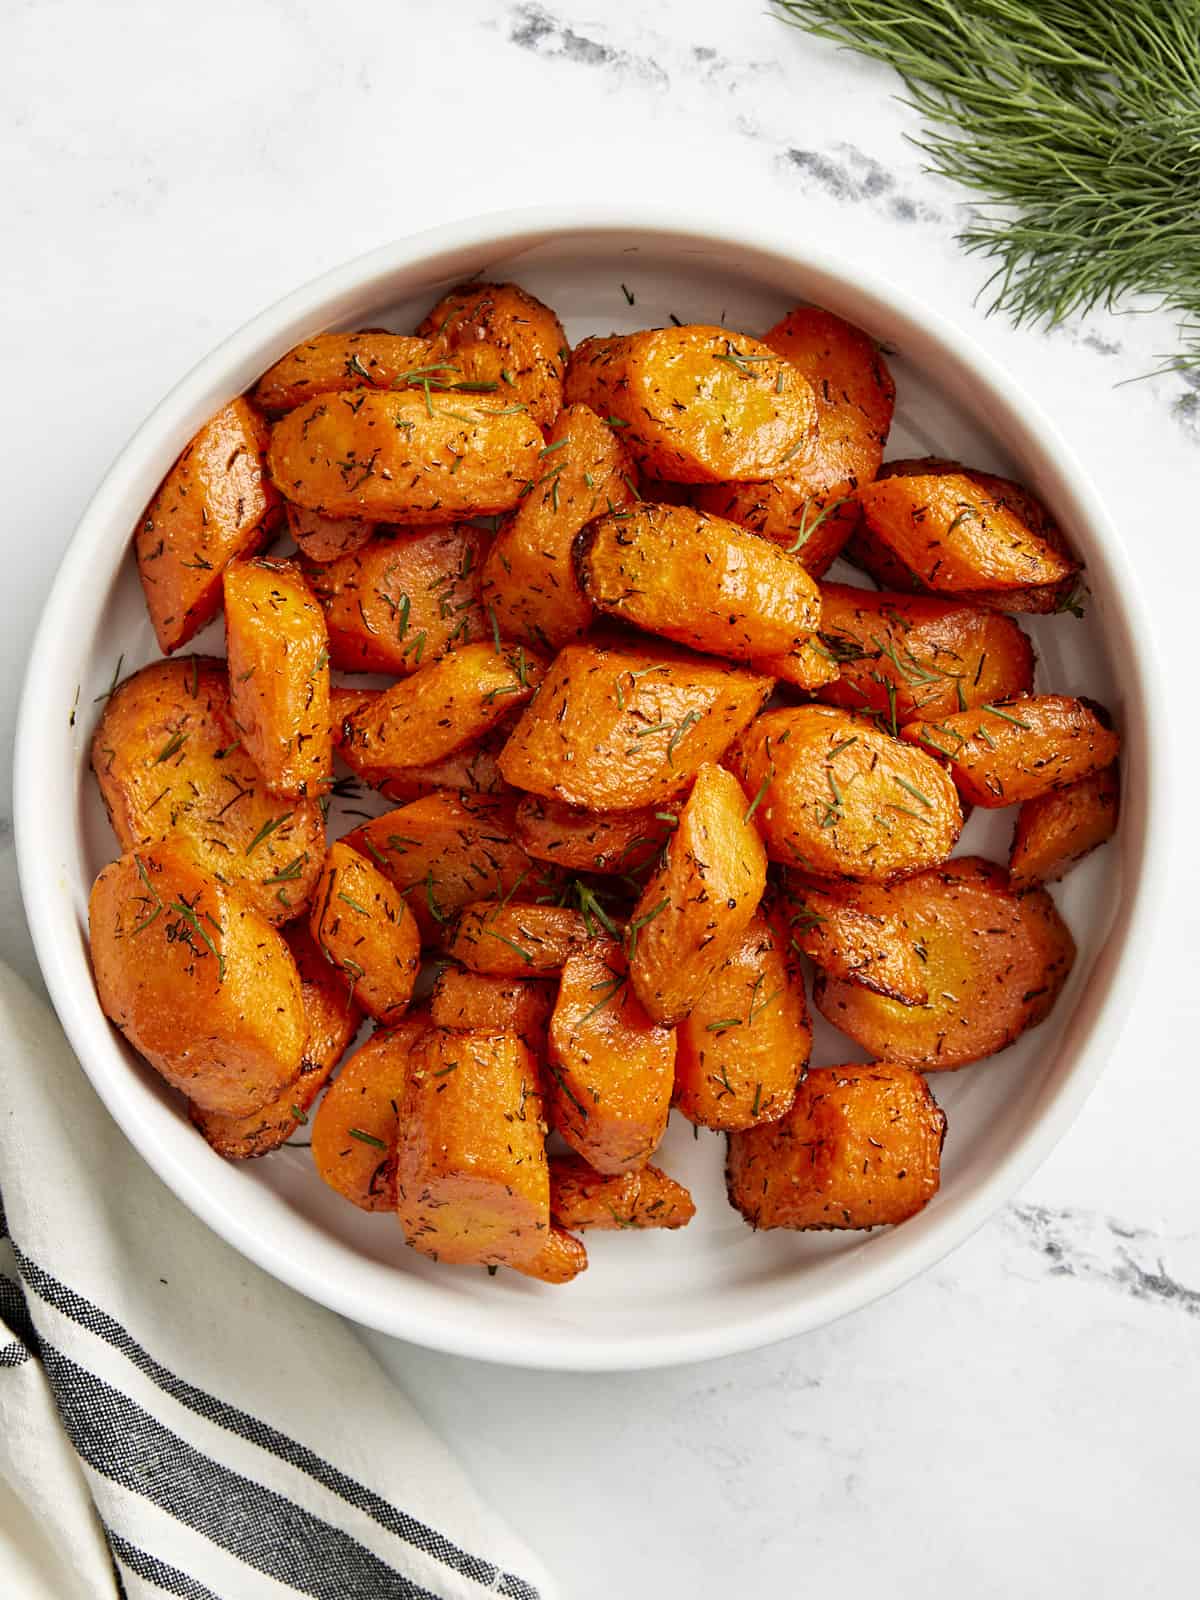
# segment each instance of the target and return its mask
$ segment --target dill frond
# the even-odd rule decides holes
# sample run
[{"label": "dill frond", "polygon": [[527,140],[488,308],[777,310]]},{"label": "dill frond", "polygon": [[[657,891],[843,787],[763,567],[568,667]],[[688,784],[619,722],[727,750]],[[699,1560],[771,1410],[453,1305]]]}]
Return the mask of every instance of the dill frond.
[{"label": "dill frond", "polygon": [[931,170],[987,196],[959,241],[998,263],[982,291],[1019,323],[1042,321],[1052,326],[1079,311],[1131,309],[1128,297],[1145,294],[1179,315],[1180,348],[1164,364],[1181,371],[1200,368],[1200,4],[1193,0],[807,0],[772,0],[780,19],[891,65],[905,82],[910,104],[926,121],[923,137],[913,141],[928,155]]}]

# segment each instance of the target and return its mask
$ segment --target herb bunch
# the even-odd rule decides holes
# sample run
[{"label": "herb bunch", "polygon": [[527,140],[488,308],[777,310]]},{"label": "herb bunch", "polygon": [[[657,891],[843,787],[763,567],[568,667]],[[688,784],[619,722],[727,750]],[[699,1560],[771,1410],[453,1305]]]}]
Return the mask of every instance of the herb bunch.
[{"label": "herb bunch", "polygon": [[930,157],[931,169],[988,197],[960,238],[966,249],[997,260],[984,292],[994,291],[990,309],[1004,309],[1019,323],[1043,320],[1051,326],[1100,305],[1112,311],[1131,295],[1147,295],[1180,315],[1180,348],[1165,364],[1177,370],[1200,369],[1200,4],[1193,0],[806,0],[772,0],[781,19],[891,65],[905,81],[910,103],[928,124],[917,145]]}]

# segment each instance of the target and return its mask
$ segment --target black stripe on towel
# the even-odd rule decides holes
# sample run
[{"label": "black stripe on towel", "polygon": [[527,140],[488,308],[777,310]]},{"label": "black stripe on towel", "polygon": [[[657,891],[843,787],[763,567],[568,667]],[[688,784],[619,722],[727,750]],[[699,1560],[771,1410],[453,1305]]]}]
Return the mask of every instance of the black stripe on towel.
[{"label": "black stripe on towel", "polygon": [[208,1457],[131,1400],[44,1341],[40,1358],[53,1387],[65,1430],[81,1459],[99,1474],[144,1497],[254,1569],[316,1600],[435,1600],[431,1593],[393,1568],[344,1531],[320,1519],[296,1503]]},{"label": "black stripe on towel", "polygon": [[182,1600],[220,1600],[219,1596],[188,1574],[147,1553],[107,1527],[105,1531],[112,1555],[137,1576]]},{"label": "black stripe on towel", "polygon": [[[128,1600],[127,1592],[120,1568],[116,1558],[112,1550],[110,1541],[109,1558],[112,1569],[114,1584],[118,1600]],[[109,1530],[104,1528],[106,1539],[108,1538]],[[102,1529],[105,1526],[101,1522]]]},{"label": "black stripe on towel", "polygon": [[0,1368],[15,1368],[34,1358],[31,1351],[18,1339],[14,1339],[6,1343],[0,1345]]},{"label": "black stripe on towel", "polygon": [[114,1347],[176,1401],[201,1416],[286,1461],[394,1535],[509,1600],[541,1600],[537,1589],[519,1576],[497,1572],[496,1565],[459,1548],[452,1541],[272,1426],[178,1377],[149,1354],[114,1318],[76,1293],[24,1255],[14,1243],[20,1269],[29,1287],[44,1301]]},{"label": "black stripe on towel", "polygon": [[38,1349],[37,1336],[21,1286],[5,1275],[0,1273],[0,1316],[10,1332],[24,1344],[31,1353],[36,1353]]}]

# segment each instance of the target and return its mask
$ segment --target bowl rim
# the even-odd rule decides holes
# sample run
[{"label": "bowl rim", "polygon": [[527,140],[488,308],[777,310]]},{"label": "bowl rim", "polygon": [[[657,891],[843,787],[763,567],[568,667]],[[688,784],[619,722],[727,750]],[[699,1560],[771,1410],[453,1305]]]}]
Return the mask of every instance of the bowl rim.
[{"label": "bowl rim", "polygon": [[[718,220],[684,208],[570,203],[494,211],[452,221],[389,242],[323,272],[261,311],[219,343],[164,395],[122,448],[79,519],[42,612],[27,665],[18,711],[14,767],[14,830],[21,892],[39,965],[61,1023],[93,1087],[135,1148],[190,1211],[256,1264],[312,1299],[364,1325],[452,1354],[544,1370],[636,1370],[680,1364],[753,1349],[828,1323],[885,1295],[937,1262],[971,1235],[1026,1182],[1070,1126],[1100,1076],[1130,1008],[1149,946],[1153,916],[1165,897],[1169,815],[1166,740],[1152,735],[1155,707],[1165,705],[1162,670],[1137,574],[1089,478],[1048,417],[1001,364],[950,319],[856,263],[748,218]],[[169,465],[188,436],[185,420],[209,390],[246,387],[268,363],[263,350],[283,351],[314,326],[337,320],[336,307],[392,272],[477,250],[481,260],[554,240],[597,235],[644,235],[655,247],[750,252],[804,276],[843,284],[915,330],[987,392],[1079,509],[1117,602],[1106,631],[1123,635],[1122,686],[1138,717],[1142,775],[1140,817],[1126,811],[1125,829],[1140,821],[1131,882],[1126,883],[1109,940],[1118,942],[1107,985],[1081,1040],[1058,1044],[1075,1055],[1053,1086],[1041,1093],[1012,1145],[949,1204],[892,1232],[890,1249],[863,1253],[854,1272],[780,1308],[685,1331],[669,1330],[629,1338],[564,1336],[551,1322],[539,1333],[490,1339],[487,1317],[457,1317],[409,1305],[390,1315],[352,1284],[330,1279],[212,1198],[191,1165],[143,1137],[130,1072],[112,1073],[91,1051],[98,1029],[110,1030],[92,992],[80,994],[66,970],[64,952],[77,932],[58,886],[59,869],[38,770],[51,736],[41,684],[52,680],[56,645],[97,558],[107,571],[112,515],[129,481],[154,453]]]}]

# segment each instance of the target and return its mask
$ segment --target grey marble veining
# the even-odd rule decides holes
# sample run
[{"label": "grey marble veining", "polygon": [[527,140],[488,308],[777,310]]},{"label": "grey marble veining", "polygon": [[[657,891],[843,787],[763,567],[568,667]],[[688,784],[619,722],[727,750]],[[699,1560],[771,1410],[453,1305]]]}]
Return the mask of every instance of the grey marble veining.
[{"label": "grey marble veining", "polygon": [[872,204],[892,221],[900,223],[924,222],[937,225],[945,220],[943,212],[904,190],[897,176],[882,163],[851,144],[839,141],[827,150],[803,149],[788,145],[775,159],[775,165],[782,178],[794,178],[806,187],[816,186],[840,204]]},{"label": "grey marble veining", "polygon": [[1036,1254],[1051,1277],[1074,1277],[1106,1284],[1118,1292],[1153,1305],[1168,1306],[1189,1316],[1200,1316],[1200,1284],[1188,1286],[1167,1270],[1163,1255],[1169,1245],[1193,1259],[1200,1231],[1194,1231],[1183,1240],[1169,1242],[1159,1231],[1074,1209],[1017,1203],[1007,1209],[1004,1219]]},{"label": "grey marble veining", "polygon": [[[383,239],[462,214],[547,200],[663,201],[721,220],[764,218],[874,269],[937,307],[1021,377],[1089,468],[1135,559],[1176,700],[1172,785],[1187,812],[1200,770],[1191,737],[1197,580],[1193,552],[1200,381],[1156,370],[1173,342],[1169,318],[1095,316],[1047,334],[986,318],[976,299],[988,269],[954,243],[974,200],[924,171],[897,85],[883,69],[778,25],[758,0],[584,0],[364,1],[335,10],[311,0],[216,0],[204,9],[65,1],[6,8],[0,18],[5,239],[4,519],[6,626],[0,633],[0,734],[10,748],[18,685],[39,608],[72,525],[112,456],[164,390],[227,332],[300,280]],[[498,1371],[375,1338],[371,1343],[500,1507],[561,1573],[569,1600],[775,1598],[830,1588],[852,1597],[878,1588],[938,1600],[1053,1594],[1061,1600],[1191,1592],[1200,1558],[1194,1506],[1200,1489],[1200,1212],[1197,1207],[1200,861],[1185,841],[1145,970],[1139,1004],[1085,1113],[1019,1199],[922,1280],[835,1326],[764,1352],[671,1372],[588,1379]],[[34,967],[18,904],[7,794],[0,815],[0,954],[29,974]]]},{"label": "grey marble veining", "polygon": [[608,71],[624,82],[635,78],[655,90],[664,91],[670,88],[670,79],[666,71],[650,56],[631,51],[586,35],[537,4],[523,3],[511,8],[508,41],[517,48],[528,51],[547,61],[559,61]]}]

